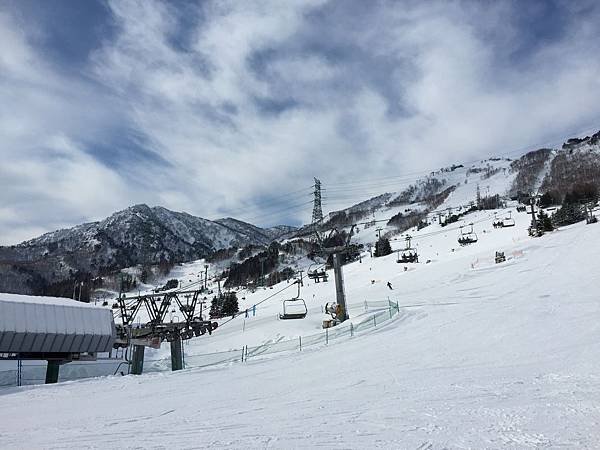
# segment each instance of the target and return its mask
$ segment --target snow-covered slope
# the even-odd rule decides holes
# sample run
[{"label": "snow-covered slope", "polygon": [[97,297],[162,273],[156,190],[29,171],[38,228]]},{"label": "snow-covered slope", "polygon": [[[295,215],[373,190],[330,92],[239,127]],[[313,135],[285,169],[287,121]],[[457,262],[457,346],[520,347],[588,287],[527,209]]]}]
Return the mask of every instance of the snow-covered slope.
[{"label": "snow-covered slope", "polygon": [[[412,233],[423,262],[413,265],[396,264],[395,254],[375,259],[363,254],[363,260],[344,266],[348,303],[388,298],[399,302],[405,314],[375,332],[335,343],[327,347],[214,368],[93,380],[13,390],[2,395],[1,439],[3,448],[59,448],[68,446],[112,448],[151,447],[220,448],[594,448],[600,439],[600,365],[600,322],[596,288],[600,277],[576,262],[594,261],[600,249],[600,226],[577,224],[536,239],[527,236],[528,215],[514,213],[515,228],[493,229],[494,211],[473,213],[464,219],[473,223],[480,241],[465,248],[456,244],[459,223],[441,229],[437,223]],[[259,343],[265,340],[314,333],[322,320],[320,305],[334,298],[334,283],[308,283],[301,292],[310,309],[306,320],[278,321],[276,315],[288,291],[260,305],[255,318],[233,320],[209,336],[198,338],[185,347],[189,355]],[[274,291],[239,292],[244,308],[258,302]],[[494,264],[494,251],[505,251],[507,262]],[[80,408],[92,399],[94,407]],[[392,241],[399,248],[403,241]]]}]

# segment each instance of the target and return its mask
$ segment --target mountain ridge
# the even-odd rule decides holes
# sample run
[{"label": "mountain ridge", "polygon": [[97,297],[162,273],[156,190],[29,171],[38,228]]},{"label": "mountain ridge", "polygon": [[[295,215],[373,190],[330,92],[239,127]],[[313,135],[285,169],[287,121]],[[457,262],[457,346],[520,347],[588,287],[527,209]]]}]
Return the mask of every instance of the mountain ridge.
[{"label": "mountain ridge", "polygon": [[235,227],[182,212],[175,212],[161,206],[151,207],[145,204],[136,204],[112,214],[104,219],[50,232],[12,246],[0,247],[0,291],[32,294],[53,293],[53,285],[70,279],[91,278],[136,265],[159,265],[170,266],[176,263],[207,257],[216,251],[231,247],[242,247],[248,245],[267,245],[280,235],[269,229],[263,229],[236,219]]},{"label": "mountain ridge", "polygon": [[[50,232],[12,246],[0,247],[0,291],[31,294],[62,294],[54,291],[53,285],[64,283],[72,291],[73,280],[88,279],[136,265],[161,265],[168,267],[174,264],[208,257],[218,251],[249,245],[265,246],[274,241],[306,236],[312,233],[312,227],[308,225],[298,228],[285,225],[264,228],[230,217],[211,220],[159,206],[136,204],[112,214],[104,219]],[[406,182],[396,190],[373,195],[344,209],[326,213],[323,227],[345,227],[349,224],[367,220],[378,211],[385,211],[394,216],[396,224],[411,224],[423,215],[442,207],[467,204],[475,199],[475,186],[481,185],[482,195],[497,195],[515,198],[532,193],[553,191],[555,198],[560,200],[575,183],[588,182],[600,187],[600,132],[590,136],[569,139],[558,149],[540,149],[529,152],[514,160],[506,158],[489,158],[468,165],[454,164]]]}]

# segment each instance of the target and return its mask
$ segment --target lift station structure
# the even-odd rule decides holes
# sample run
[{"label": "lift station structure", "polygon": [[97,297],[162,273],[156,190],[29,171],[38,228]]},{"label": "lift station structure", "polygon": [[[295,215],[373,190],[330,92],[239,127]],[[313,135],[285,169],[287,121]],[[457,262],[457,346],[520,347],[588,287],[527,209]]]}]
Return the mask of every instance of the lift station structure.
[{"label": "lift station structure", "polygon": [[75,361],[85,361],[96,360],[98,353],[110,352],[116,339],[115,327],[111,310],[65,298],[45,297],[0,293],[0,359],[11,360],[44,360],[48,362],[46,374],[46,383],[57,383],[60,365]]}]

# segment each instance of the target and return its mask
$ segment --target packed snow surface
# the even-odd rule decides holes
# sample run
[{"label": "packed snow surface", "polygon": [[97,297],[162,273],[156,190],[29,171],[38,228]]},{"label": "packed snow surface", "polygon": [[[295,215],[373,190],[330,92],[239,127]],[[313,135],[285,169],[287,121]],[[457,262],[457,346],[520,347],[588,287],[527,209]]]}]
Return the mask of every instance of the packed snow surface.
[{"label": "packed snow surface", "polygon": [[[596,290],[600,277],[592,265],[600,251],[600,225],[574,225],[535,239],[527,237],[528,215],[512,213],[518,225],[512,228],[492,229],[493,211],[467,215],[465,222],[473,222],[480,241],[468,247],[457,246],[458,223],[441,229],[436,223],[413,234],[422,262],[414,265],[396,264],[396,254],[344,266],[348,303],[387,298],[399,302],[405,313],[372,332],[318,348],[218,367],[123,377],[112,377],[1,391],[0,447],[5,448],[363,448],[597,448],[600,437],[600,306]],[[303,291],[310,313],[301,321],[276,321],[283,293],[274,303],[266,302],[255,319],[247,319],[245,331],[237,318],[210,336],[192,340],[185,351],[223,350],[283,335],[289,337],[316,332],[322,315],[318,305],[334,299],[333,281],[305,286]],[[247,307],[273,291],[259,291],[246,297],[241,307]],[[505,251],[507,262],[494,264],[495,250]],[[402,248],[403,241],[394,241],[395,248]]]}]

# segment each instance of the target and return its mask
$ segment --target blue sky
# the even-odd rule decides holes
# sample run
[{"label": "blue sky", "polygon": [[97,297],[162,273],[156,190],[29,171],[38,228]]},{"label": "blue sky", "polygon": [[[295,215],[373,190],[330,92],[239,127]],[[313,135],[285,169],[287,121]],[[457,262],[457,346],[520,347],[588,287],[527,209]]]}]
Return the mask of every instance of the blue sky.
[{"label": "blue sky", "polygon": [[[367,180],[435,169],[452,163],[529,149],[600,126],[600,7],[595,1],[453,1],[264,1],[6,0],[0,4],[0,193],[0,244],[15,243],[47,231],[101,218],[129,205],[144,202],[211,218],[230,215],[262,225],[307,222],[310,218],[310,187],[313,175],[321,178],[325,187],[355,179]],[[329,197],[325,210],[343,207],[354,199]],[[371,192],[352,191],[358,201]]]}]

